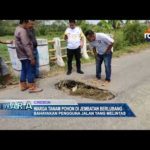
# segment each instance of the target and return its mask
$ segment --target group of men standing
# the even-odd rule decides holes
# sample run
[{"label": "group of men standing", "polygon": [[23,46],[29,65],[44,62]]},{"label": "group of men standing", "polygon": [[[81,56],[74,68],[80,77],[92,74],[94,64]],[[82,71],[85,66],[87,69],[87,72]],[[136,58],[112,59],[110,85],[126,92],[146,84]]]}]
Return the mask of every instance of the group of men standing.
[{"label": "group of men standing", "polygon": [[[35,21],[36,20],[20,20],[20,24],[16,28],[14,35],[15,35],[15,43],[17,55],[21,63],[22,68],[20,76],[20,87],[21,91],[24,91],[28,89],[30,93],[40,92],[44,90],[40,88],[35,84],[35,78],[39,78],[40,77],[39,72],[39,59],[37,47],[37,42],[34,29]],[[91,30],[85,31],[85,35],[87,39],[92,47],[96,57],[96,77],[99,81],[101,78],[101,65],[104,60],[106,76],[105,81],[110,83],[111,79],[111,67],[112,51],[111,51],[114,41],[112,38],[107,35],[103,33],[95,33]],[[69,25],[64,34],[64,38],[67,42],[67,75],[70,75],[72,72],[72,62],[74,55],[75,57],[76,63],[77,73],[81,74],[85,74],[84,73],[81,69],[81,62],[80,60],[82,56],[81,54],[81,50],[83,46],[84,42],[83,41],[84,35],[80,27],[76,26],[76,21],[74,20],[69,20]]]}]

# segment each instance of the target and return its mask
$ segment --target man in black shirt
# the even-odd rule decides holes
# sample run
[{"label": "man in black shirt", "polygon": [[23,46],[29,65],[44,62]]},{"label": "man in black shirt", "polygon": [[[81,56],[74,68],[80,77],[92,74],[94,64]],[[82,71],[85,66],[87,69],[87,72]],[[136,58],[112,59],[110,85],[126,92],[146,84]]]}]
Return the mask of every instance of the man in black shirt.
[{"label": "man in black shirt", "polygon": [[[37,48],[38,43],[37,42],[35,33],[34,26],[33,27],[32,25],[30,29],[27,29],[28,35],[33,44],[34,49],[33,54],[34,52],[34,56],[36,63],[33,67],[33,73],[35,78],[40,78],[39,73],[39,56]],[[33,25],[34,25],[34,20],[31,21],[33,21]]]}]

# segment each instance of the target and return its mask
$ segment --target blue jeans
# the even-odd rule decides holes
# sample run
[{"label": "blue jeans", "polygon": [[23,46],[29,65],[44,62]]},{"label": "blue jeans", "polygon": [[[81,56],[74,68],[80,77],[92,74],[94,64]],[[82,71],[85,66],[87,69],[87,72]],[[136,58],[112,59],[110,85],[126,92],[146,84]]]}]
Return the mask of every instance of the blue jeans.
[{"label": "blue jeans", "polygon": [[33,67],[33,74],[35,78],[39,76],[39,57],[38,50],[36,49],[34,49],[34,56],[36,63]]},{"label": "blue jeans", "polygon": [[105,70],[106,76],[105,80],[106,80],[110,81],[111,79],[111,66],[112,52],[107,52],[109,53],[106,53],[102,55],[97,54],[96,67],[96,77],[102,78],[101,77],[101,70],[102,72],[101,66],[104,60]]},{"label": "blue jeans", "polygon": [[33,65],[32,67],[31,63],[29,59],[24,59],[26,60],[21,60],[22,70],[21,71],[20,82],[24,82],[28,81],[28,83],[34,83],[34,77],[32,72],[33,70]]}]

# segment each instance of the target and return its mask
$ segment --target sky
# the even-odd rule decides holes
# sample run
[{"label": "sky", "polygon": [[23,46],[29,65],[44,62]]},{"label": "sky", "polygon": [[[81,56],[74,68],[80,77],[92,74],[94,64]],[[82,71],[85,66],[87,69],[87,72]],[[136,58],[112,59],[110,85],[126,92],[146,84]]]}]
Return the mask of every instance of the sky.
[{"label": "sky", "polygon": [[[88,23],[93,24],[97,24],[100,20],[86,20]],[[55,20],[47,20],[49,21],[45,20],[45,24],[50,25],[48,24],[52,24]],[[146,20],[140,20],[141,23],[145,21]],[[124,20],[123,20],[124,22],[126,21]]]},{"label": "sky", "polygon": [[86,21],[92,24],[96,24],[101,20],[88,20]]},{"label": "sky", "polygon": [[[97,24],[99,21],[100,20],[85,20],[91,24]],[[56,20],[48,20],[50,21],[45,21],[45,25],[46,23],[47,25],[52,23]]]}]

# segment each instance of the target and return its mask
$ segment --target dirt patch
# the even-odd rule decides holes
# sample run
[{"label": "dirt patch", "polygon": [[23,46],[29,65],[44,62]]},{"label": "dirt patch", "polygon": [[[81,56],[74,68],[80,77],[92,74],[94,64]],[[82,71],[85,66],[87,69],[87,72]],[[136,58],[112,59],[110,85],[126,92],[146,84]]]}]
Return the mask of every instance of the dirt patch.
[{"label": "dirt patch", "polygon": [[78,81],[70,80],[63,80],[55,84],[55,87],[58,89],[68,93],[68,94],[73,95],[81,96],[87,98],[99,100],[103,101],[106,100],[110,100],[116,97],[115,96],[115,95],[109,91],[108,90],[100,89],[96,87],[89,85],[86,84]]}]

